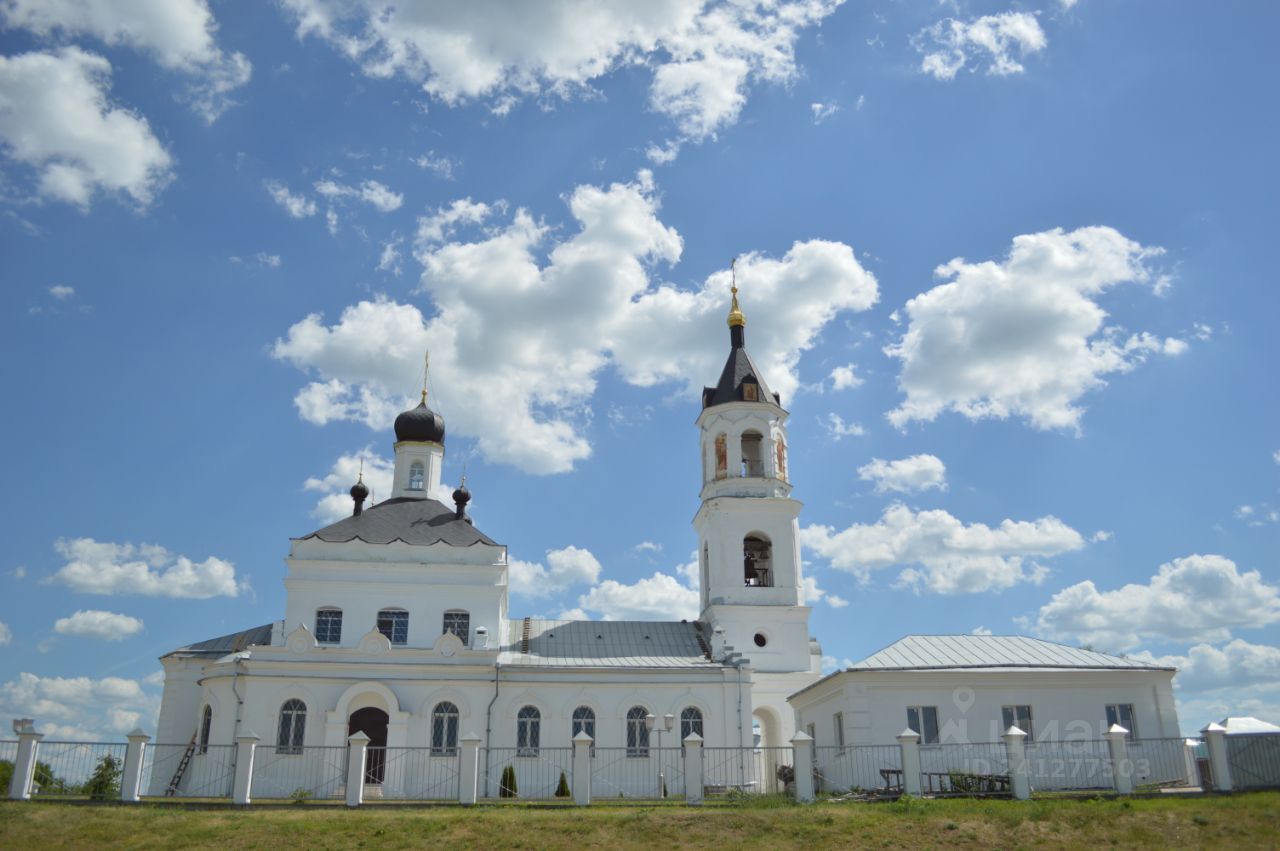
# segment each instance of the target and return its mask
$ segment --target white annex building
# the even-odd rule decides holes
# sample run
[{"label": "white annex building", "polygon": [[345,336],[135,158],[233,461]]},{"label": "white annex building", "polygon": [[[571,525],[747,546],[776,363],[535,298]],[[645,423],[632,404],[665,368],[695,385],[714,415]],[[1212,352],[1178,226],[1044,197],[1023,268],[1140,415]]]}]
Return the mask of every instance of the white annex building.
[{"label": "white annex building", "polygon": [[[693,522],[699,538],[701,615],[693,622],[562,621],[518,617],[509,613],[507,548],[476,528],[467,515],[468,491],[460,486],[450,507],[430,497],[439,487],[445,447],[445,422],[423,402],[395,419],[394,488],[388,499],[365,507],[369,491],[360,481],[351,489],[352,515],[292,542],[285,561],[287,600],[283,620],[190,645],[162,656],[165,678],[156,742],[184,746],[187,762],[252,730],[276,757],[341,745],[356,731],[369,735],[371,746],[429,748],[433,757],[455,755],[460,736],[477,735],[485,749],[510,748],[517,757],[568,745],[583,730],[600,746],[639,756],[697,732],[708,747],[782,746],[806,726],[820,744],[888,743],[910,722],[930,742],[944,729],[956,687],[978,692],[964,711],[989,742],[988,721],[998,729],[1036,718],[1128,723],[1166,735],[1178,735],[1170,688],[1173,672],[1081,650],[1060,665],[1067,648],[1036,640],[969,636],[963,643],[895,645],[847,671],[821,678],[821,650],[808,628],[810,610],[803,603],[797,502],[787,473],[786,412],[749,357],[735,288],[729,319],[731,350],[717,386],[705,388],[697,424],[701,434],[702,502]],[[178,779],[158,770],[152,777],[152,795]]]}]

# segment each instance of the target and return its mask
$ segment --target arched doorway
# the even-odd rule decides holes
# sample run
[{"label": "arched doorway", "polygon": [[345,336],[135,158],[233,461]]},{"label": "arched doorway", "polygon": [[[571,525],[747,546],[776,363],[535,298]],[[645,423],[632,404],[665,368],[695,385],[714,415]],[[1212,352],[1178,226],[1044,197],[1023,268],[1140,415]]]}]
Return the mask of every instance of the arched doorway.
[{"label": "arched doorway", "polygon": [[756,755],[756,765],[758,788],[769,793],[784,791],[778,771],[780,766],[791,762],[788,751],[782,741],[780,720],[776,712],[767,707],[756,707],[752,714],[754,747]]},{"label": "arched doorway", "polygon": [[382,784],[385,775],[388,715],[385,711],[374,707],[365,707],[354,712],[349,716],[348,736],[361,732],[369,737],[365,774],[365,784]]}]

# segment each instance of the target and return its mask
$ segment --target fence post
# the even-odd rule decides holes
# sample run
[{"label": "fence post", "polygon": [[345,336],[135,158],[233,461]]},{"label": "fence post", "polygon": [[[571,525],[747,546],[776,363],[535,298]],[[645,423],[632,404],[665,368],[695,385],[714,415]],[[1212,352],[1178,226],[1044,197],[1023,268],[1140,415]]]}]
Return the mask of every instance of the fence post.
[{"label": "fence post", "polygon": [[1125,795],[1131,794],[1134,790],[1133,771],[1133,763],[1128,759],[1127,746],[1127,738],[1129,731],[1118,724],[1113,724],[1104,735],[1108,743],[1111,767],[1113,774],[1113,785],[1118,794]]},{"label": "fence post", "polygon": [[700,805],[704,798],[704,767],[703,738],[695,732],[691,732],[683,741],[684,749],[684,778],[686,797],[686,803],[690,805]]},{"label": "fence post", "polygon": [[370,737],[361,730],[348,737],[348,761],[346,783],[346,806],[352,808],[361,806],[363,802],[363,796],[367,750]]},{"label": "fence post", "polygon": [[919,748],[920,734],[908,728],[896,737],[900,747],[903,776],[903,794],[918,797],[922,796],[921,762]]},{"label": "fence post", "polygon": [[1027,734],[1015,725],[1011,725],[1002,736],[1005,746],[1010,778],[1011,791],[1016,800],[1026,800],[1030,798],[1031,793],[1027,762],[1025,754],[1025,741]]},{"label": "fence post", "polygon": [[794,796],[797,802],[809,803],[815,800],[813,768],[813,738],[803,731],[798,731],[791,739],[793,751]]},{"label": "fence post", "polygon": [[28,800],[31,795],[31,789],[34,772],[38,743],[44,735],[36,732],[31,719],[19,719],[14,722],[13,728],[18,737],[18,747],[7,797],[13,800]]},{"label": "fence post", "polygon": [[124,802],[138,802],[140,798],[139,791],[146,745],[150,738],[143,730],[137,728],[126,736],[128,741],[121,779],[120,800]]},{"label": "fence post", "polygon": [[1199,743],[1198,740],[1186,739],[1184,743],[1183,753],[1184,757],[1184,765],[1187,783],[1188,787],[1199,787],[1203,784],[1199,774],[1198,762],[1196,755],[1196,749]]},{"label": "fence post", "polygon": [[1227,751],[1226,734],[1226,729],[1217,723],[1211,723],[1201,730],[1207,746],[1212,776],[1213,788],[1218,791],[1230,792],[1233,785]]},{"label": "fence post", "polygon": [[576,805],[585,806],[591,804],[591,777],[592,773],[591,754],[591,748],[593,744],[593,737],[584,730],[580,730],[572,739],[573,747],[572,778],[572,795]]},{"label": "fence post", "polygon": [[478,768],[480,736],[473,732],[469,732],[459,739],[459,802],[464,805],[473,805],[477,802],[479,773]]},{"label": "fence post", "polygon": [[239,805],[247,805],[251,803],[251,793],[253,766],[257,744],[260,738],[250,730],[246,729],[236,737],[236,744],[237,748],[233,792],[233,803]]}]

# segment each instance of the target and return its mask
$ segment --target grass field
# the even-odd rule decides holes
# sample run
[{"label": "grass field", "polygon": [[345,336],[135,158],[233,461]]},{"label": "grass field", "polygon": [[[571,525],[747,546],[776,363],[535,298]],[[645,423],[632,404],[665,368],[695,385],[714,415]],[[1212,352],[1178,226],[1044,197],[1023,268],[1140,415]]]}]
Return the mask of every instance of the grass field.
[{"label": "grass field", "polygon": [[820,803],[803,807],[772,800],[702,807],[597,805],[585,809],[557,806],[499,805],[470,808],[446,807],[373,806],[354,811],[319,805],[255,806],[241,811],[224,806],[197,808],[173,804],[135,805],[41,802],[0,804],[0,849],[105,848],[347,848],[394,849],[445,845],[487,848],[798,848],[802,847],[965,848],[1280,848],[1280,791],[1229,796],[1110,799],[1066,798],[1018,802],[1006,800],[907,800],[884,804]]}]

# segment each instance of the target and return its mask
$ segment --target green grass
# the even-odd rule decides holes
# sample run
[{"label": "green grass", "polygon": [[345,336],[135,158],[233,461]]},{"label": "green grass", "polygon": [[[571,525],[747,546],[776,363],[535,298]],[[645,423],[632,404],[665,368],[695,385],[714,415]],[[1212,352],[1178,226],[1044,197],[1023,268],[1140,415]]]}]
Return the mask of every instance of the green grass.
[{"label": "green grass", "polygon": [[1155,796],[1147,798],[1060,798],[1028,801],[951,799],[902,801],[879,804],[825,802],[801,807],[776,801],[691,807],[599,804],[585,809],[527,804],[482,805],[474,808],[373,805],[355,811],[324,804],[257,805],[243,810],[224,805],[197,807],[171,803],[133,805],[58,802],[0,803],[0,849],[106,848],[216,848],[222,851],[263,847],[320,849],[343,848],[397,849],[440,845],[493,848],[807,848],[831,846],[901,848],[1179,848],[1194,847],[1273,848],[1280,846],[1280,792],[1226,796]]}]

